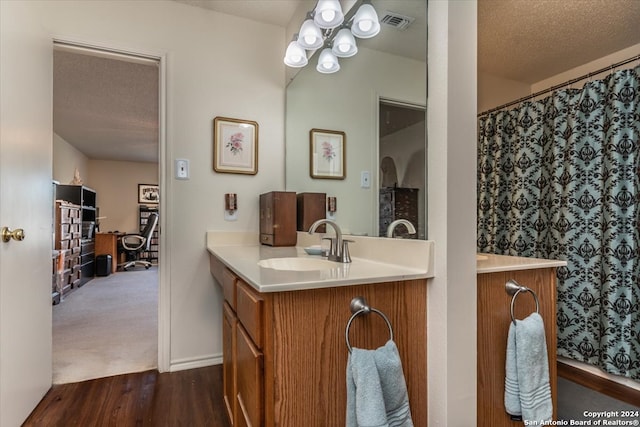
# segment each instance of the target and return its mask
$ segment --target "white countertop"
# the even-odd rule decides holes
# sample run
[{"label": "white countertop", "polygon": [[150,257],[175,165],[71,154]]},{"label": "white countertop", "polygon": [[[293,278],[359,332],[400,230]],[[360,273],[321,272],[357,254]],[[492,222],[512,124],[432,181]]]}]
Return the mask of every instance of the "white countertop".
[{"label": "white countertop", "polygon": [[490,254],[477,254],[477,274],[508,271],[525,270],[543,268],[553,268],[567,265],[567,261],[510,256]]},{"label": "white countertop", "polygon": [[207,235],[207,249],[211,253],[250,285],[260,292],[275,292],[301,290],[428,278],[433,276],[433,242],[425,241],[364,237],[360,236],[344,236],[354,242],[350,244],[352,263],[343,263],[335,262],[335,267],[323,270],[303,271],[278,270],[259,266],[258,262],[263,259],[293,257],[322,258],[317,255],[309,255],[304,251],[304,247],[320,243],[320,235],[309,236],[305,233],[299,233],[297,247],[272,247],[259,244],[257,233],[209,231]]}]

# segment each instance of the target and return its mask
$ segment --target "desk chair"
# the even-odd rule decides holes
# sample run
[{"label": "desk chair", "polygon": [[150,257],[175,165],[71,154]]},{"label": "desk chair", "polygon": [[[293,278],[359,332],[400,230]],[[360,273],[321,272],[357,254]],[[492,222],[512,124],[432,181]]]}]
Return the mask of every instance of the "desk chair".
[{"label": "desk chair", "polygon": [[126,262],[118,265],[118,267],[122,267],[126,272],[128,268],[140,265],[145,267],[145,269],[149,269],[152,265],[150,261],[140,259],[140,254],[143,252],[148,252],[150,249],[152,235],[156,227],[158,220],[158,213],[153,212],[148,216],[146,225],[140,234],[124,234],[119,240],[119,251],[127,254]]}]

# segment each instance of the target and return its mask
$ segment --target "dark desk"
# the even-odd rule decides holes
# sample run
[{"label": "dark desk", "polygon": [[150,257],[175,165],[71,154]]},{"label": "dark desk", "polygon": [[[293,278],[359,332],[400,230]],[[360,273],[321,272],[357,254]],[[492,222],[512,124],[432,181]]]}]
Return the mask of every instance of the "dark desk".
[{"label": "dark desk", "polygon": [[115,273],[120,262],[118,255],[118,238],[124,234],[122,233],[96,233],[95,238],[95,252],[96,256],[99,255],[109,254],[112,258],[112,273]]}]

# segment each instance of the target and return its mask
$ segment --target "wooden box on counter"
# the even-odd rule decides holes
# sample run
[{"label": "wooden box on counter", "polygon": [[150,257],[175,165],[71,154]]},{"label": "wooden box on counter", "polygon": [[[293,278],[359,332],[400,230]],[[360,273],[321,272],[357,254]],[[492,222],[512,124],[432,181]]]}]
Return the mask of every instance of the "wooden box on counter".
[{"label": "wooden box on counter", "polygon": [[[313,223],[317,220],[326,218],[326,193],[297,193],[297,231],[308,231]],[[317,228],[316,232],[325,233],[325,225],[322,225]]]},{"label": "wooden box on counter", "polygon": [[296,192],[273,191],[260,195],[260,240],[261,244],[273,246],[295,246],[297,242],[296,219]]}]

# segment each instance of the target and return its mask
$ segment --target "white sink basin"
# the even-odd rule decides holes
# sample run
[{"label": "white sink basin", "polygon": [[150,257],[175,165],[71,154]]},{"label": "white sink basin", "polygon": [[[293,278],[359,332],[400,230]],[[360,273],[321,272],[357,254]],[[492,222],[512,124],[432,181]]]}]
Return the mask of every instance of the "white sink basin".
[{"label": "white sink basin", "polygon": [[317,258],[293,257],[289,257],[287,258],[273,258],[261,260],[257,263],[261,267],[279,270],[300,271],[315,271],[336,268],[337,263],[335,262]]}]

